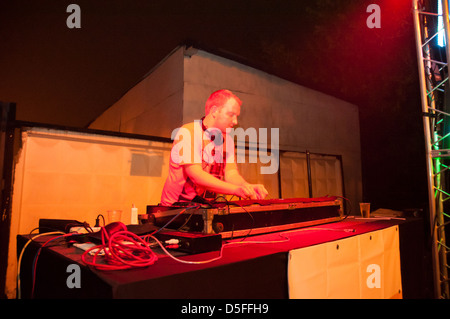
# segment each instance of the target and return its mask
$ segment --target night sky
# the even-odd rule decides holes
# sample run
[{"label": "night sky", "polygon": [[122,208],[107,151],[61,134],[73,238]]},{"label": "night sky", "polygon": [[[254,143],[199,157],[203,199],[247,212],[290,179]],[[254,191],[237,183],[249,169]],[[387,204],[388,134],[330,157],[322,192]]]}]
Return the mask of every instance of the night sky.
[{"label": "night sky", "polygon": [[[372,202],[374,207],[397,209],[412,208],[427,208],[427,188],[424,137],[422,124],[419,83],[411,0],[357,0],[283,1],[268,0],[248,1],[144,1],[88,0],[84,1],[36,0],[31,1],[1,1],[0,6],[0,101],[17,103],[17,120],[77,127],[85,127],[137,83],[150,70],[177,46],[184,43],[189,43],[296,83],[334,96],[359,106],[360,113],[364,200]],[[66,10],[71,2],[79,5],[81,12],[81,29],[69,29],[65,22],[70,14]],[[370,4],[378,4],[381,9],[381,28],[368,28],[366,21],[370,14],[366,10]]]}]

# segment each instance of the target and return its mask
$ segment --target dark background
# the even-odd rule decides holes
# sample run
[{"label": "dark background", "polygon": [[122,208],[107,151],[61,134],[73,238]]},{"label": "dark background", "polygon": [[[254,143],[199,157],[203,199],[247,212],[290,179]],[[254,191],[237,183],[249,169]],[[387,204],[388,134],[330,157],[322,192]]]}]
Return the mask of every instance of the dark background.
[{"label": "dark background", "polygon": [[[46,0],[24,1],[0,1],[0,101],[17,103],[17,120],[28,121],[76,127],[85,127],[131,88],[151,69],[179,44],[190,43],[307,87],[323,92],[357,105],[360,112],[363,183],[364,200],[372,202],[373,210],[380,207],[389,209],[427,208],[427,187],[424,136],[422,124],[419,82],[411,0],[350,0],[282,1],[268,0],[246,1],[173,1],[149,0],[133,1],[103,0]],[[81,7],[81,29],[69,29],[66,25],[67,7],[72,2]],[[374,3],[381,7],[381,29],[369,29],[365,23],[371,12],[366,12],[367,6]]]}]

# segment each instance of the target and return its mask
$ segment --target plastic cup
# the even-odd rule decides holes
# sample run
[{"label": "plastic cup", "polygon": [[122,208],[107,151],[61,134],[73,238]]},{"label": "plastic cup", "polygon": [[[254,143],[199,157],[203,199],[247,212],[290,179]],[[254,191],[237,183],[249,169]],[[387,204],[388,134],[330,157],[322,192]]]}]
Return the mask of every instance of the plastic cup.
[{"label": "plastic cup", "polygon": [[364,218],[370,218],[370,203],[360,203],[360,208],[361,216]]},{"label": "plastic cup", "polygon": [[107,211],[108,215],[108,224],[115,222],[120,222],[121,220],[122,211],[120,210],[109,210]]}]

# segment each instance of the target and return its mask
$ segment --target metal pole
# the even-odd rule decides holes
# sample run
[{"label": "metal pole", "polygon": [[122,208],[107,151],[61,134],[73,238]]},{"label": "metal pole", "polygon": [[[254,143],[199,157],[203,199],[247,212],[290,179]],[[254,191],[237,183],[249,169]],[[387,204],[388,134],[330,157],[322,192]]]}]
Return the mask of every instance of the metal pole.
[{"label": "metal pole", "polygon": [[[442,279],[445,286],[441,288],[445,291],[445,295],[448,299],[449,295],[448,270],[447,267],[447,250],[445,234],[444,222],[443,209],[439,215],[439,231],[438,235],[441,243],[440,252],[441,269],[443,278]],[[446,45],[445,45],[447,68],[448,73],[448,64],[450,61],[450,53],[448,49],[449,41],[449,32],[450,28],[448,0],[442,0],[442,6],[443,18],[445,34]]]},{"label": "metal pole", "polygon": [[308,181],[309,197],[312,198],[313,196],[312,185],[311,168],[310,153],[307,149],[306,151],[307,169]]},{"label": "metal pole", "polygon": [[[440,279],[440,272],[438,250],[436,237],[437,231],[435,222],[436,214],[436,207],[434,193],[434,183],[431,150],[432,147],[431,142],[430,127],[428,119],[424,115],[423,121],[426,149],[427,179],[428,181],[429,216],[432,239],[432,250],[433,272],[435,297],[439,298],[441,294]],[[426,115],[428,112],[428,106],[425,76],[425,69],[423,63],[423,52],[421,36],[420,21],[418,4],[418,0],[412,0],[413,4],[414,22],[418,65],[419,73],[419,78],[421,93],[421,98],[422,110]]]}]

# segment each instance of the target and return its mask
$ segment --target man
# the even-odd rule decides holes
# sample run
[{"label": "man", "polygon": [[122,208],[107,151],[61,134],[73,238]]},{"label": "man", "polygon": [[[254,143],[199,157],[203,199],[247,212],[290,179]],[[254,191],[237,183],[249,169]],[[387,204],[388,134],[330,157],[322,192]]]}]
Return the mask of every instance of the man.
[{"label": "man", "polygon": [[160,205],[169,206],[177,202],[213,200],[217,194],[234,195],[241,198],[264,199],[268,193],[264,186],[260,184],[251,184],[245,181],[243,177],[238,172],[234,154],[234,139],[226,133],[238,123],[237,119],[240,114],[241,100],[228,90],[220,90],[211,94],[205,105],[205,117],[200,121],[196,121],[183,125],[178,131],[175,137],[170,159],[169,174],[164,186]]}]

